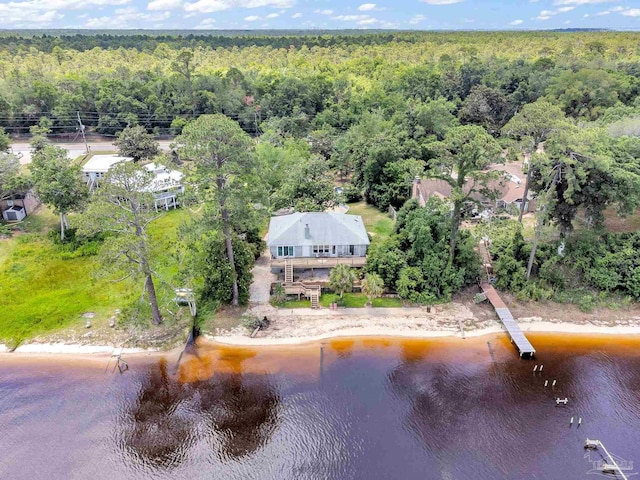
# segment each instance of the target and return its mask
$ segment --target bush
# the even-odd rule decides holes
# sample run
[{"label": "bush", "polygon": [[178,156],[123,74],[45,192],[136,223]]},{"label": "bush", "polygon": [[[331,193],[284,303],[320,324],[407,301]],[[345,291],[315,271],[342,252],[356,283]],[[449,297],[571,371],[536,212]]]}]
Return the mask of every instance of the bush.
[{"label": "bush", "polygon": [[594,297],[591,295],[584,295],[578,300],[578,305],[581,311],[586,312],[590,312],[596,307],[596,303]]},{"label": "bush", "polygon": [[256,328],[265,329],[270,325],[270,322],[266,316],[262,318],[254,317],[243,317],[242,321],[242,325],[250,331],[253,332]]},{"label": "bush", "polygon": [[363,197],[362,192],[359,188],[352,184],[348,184],[343,187],[343,195],[347,203],[352,203],[361,201]]},{"label": "bush", "polygon": [[275,305],[282,305],[286,300],[286,295],[285,290],[282,284],[278,283],[279,284],[276,284],[273,290],[272,298]]},{"label": "bush", "polygon": [[10,237],[12,235],[12,231],[11,227],[5,224],[0,224],[0,238],[6,237]]},{"label": "bush", "polygon": [[105,238],[105,234],[98,234],[90,237],[76,236],[76,228],[71,228],[66,231],[64,242],[60,239],[60,230],[55,230],[48,232],[48,237],[57,248],[60,253],[60,258],[65,259],[69,259],[92,256],[97,254]]}]

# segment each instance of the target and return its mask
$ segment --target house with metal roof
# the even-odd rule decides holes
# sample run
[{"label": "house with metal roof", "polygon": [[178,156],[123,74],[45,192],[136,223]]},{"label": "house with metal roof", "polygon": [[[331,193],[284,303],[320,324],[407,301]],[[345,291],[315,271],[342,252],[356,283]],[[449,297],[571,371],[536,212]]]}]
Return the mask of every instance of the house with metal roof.
[{"label": "house with metal roof", "polygon": [[361,267],[365,264],[367,251],[370,241],[361,216],[340,213],[324,212],[298,212],[287,215],[272,217],[270,221],[267,243],[270,250],[273,268],[284,267],[287,263],[295,268],[331,268],[338,264],[344,263],[357,267]]}]

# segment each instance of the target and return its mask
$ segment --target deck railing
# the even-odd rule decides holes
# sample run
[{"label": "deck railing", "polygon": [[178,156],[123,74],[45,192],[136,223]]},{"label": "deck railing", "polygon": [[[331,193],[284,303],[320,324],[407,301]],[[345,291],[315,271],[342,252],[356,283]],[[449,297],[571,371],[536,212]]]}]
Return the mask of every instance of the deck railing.
[{"label": "deck railing", "polygon": [[356,267],[363,267],[366,263],[366,257],[357,257],[329,257],[311,258],[307,257],[299,258],[277,258],[271,260],[271,266],[284,268],[285,264],[285,260],[289,264],[293,265],[293,268],[331,268],[340,264],[344,264]]}]

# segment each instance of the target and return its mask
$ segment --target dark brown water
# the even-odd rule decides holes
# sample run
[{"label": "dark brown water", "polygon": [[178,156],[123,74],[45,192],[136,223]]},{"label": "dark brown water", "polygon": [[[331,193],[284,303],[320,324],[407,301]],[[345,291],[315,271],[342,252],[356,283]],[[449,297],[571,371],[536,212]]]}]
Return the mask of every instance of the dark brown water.
[{"label": "dark brown water", "polygon": [[[596,452],[586,459],[583,443],[587,437],[600,439],[611,452],[639,467],[626,473],[640,472],[640,339],[543,336],[532,336],[540,355],[533,361],[522,361],[502,335],[463,340],[410,341],[394,339],[335,340],[324,343],[321,366],[320,344],[301,347],[247,349],[201,345],[198,358],[189,356],[176,374],[174,357],[130,358],[131,370],[122,375],[105,372],[106,360],[82,362],[0,356],[0,479],[11,479],[557,479],[602,478],[588,473],[600,457]],[[569,397],[568,407],[555,407],[555,397]],[[532,374],[533,365],[544,363],[543,375]],[[556,389],[544,388],[544,380],[557,380]],[[584,423],[577,429],[577,417]]]}]

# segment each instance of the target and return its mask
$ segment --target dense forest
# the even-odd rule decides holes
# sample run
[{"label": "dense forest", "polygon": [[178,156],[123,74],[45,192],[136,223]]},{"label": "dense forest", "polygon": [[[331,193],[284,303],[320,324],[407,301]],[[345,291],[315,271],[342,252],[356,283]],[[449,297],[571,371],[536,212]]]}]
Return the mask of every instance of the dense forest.
[{"label": "dense forest", "polygon": [[80,112],[83,122],[103,135],[112,135],[130,124],[141,124],[154,133],[178,134],[186,121],[203,113],[221,113],[238,120],[245,130],[255,135],[263,131],[265,121],[298,136],[314,131],[346,131],[366,113],[376,110],[387,118],[402,117],[404,131],[415,128],[427,101],[442,99],[452,103],[452,113],[463,111],[465,101],[481,100],[491,107],[482,121],[497,130],[523,105],[544,96],[555,100],[570,117],[590,121],[600,119],[609,107],[620,106],[634,107],[637,98],[640,66],[639,35],[635,33],[488,32],[434,33],[407,32],[352,35],[275,36],[252,37],[244,36],[95,35],[0,37],[0,124],[8,133],[24,133],[44,115],[53,121],[53,134],[74,134],[76,112]]},{"label": "dense forest", "polygon": [[[394,232],[387,238],[373,238],[366,272],[380,276],[386,288],[413,303],[444,301],[480,276],[480,263],[473,250],[481,235],[491,237],[498,286],[526,298],[567,300],[567,291],[579,293],[569,299],[589,307],[600,292],[640,299],[640,259],[637,233],[605,232],[607,218],[632,215],[640,203],[640,34],[613,32],[384,32],[372,33],[249,35],[239,32],[233,35],[163,34],[0,35],[0,127],[13,136],[34,133],[52,140],[77,137],[78,114],[89,132],[148,145],[151,135],[177,135],[173,161],[185,162],[193,187],[184,201],[203,202],[215,218],[208,226],[198,222],[183,230],[190,273],[200,272],[199,293],[222,303],[246,303],[252,262],[263,246],[259,237],[269,213],[284,208],[319,212],[342,201],[353,202],[362,199],[385,213],[392,206],[399,212]],[[487,165],[506,160],[528,158],[526,186],[539,205],[527,225],[515,214],[511,219],[472,229],[463,224],[473,199],[464,183],[488,182]],[[424,209],[409,200],[412,181],[416,175],[447,180],[452,185],[451,205],[433,200]],[[233,148],[230,165],[210,166],[207,158]],[[342,184],[344,195],[337,199],[334,186]],[[96,233],[82,225],[79,232]],[[45,149],[43,158],[57,155]],[[216,234],[203,236],[202,227]]]}]

